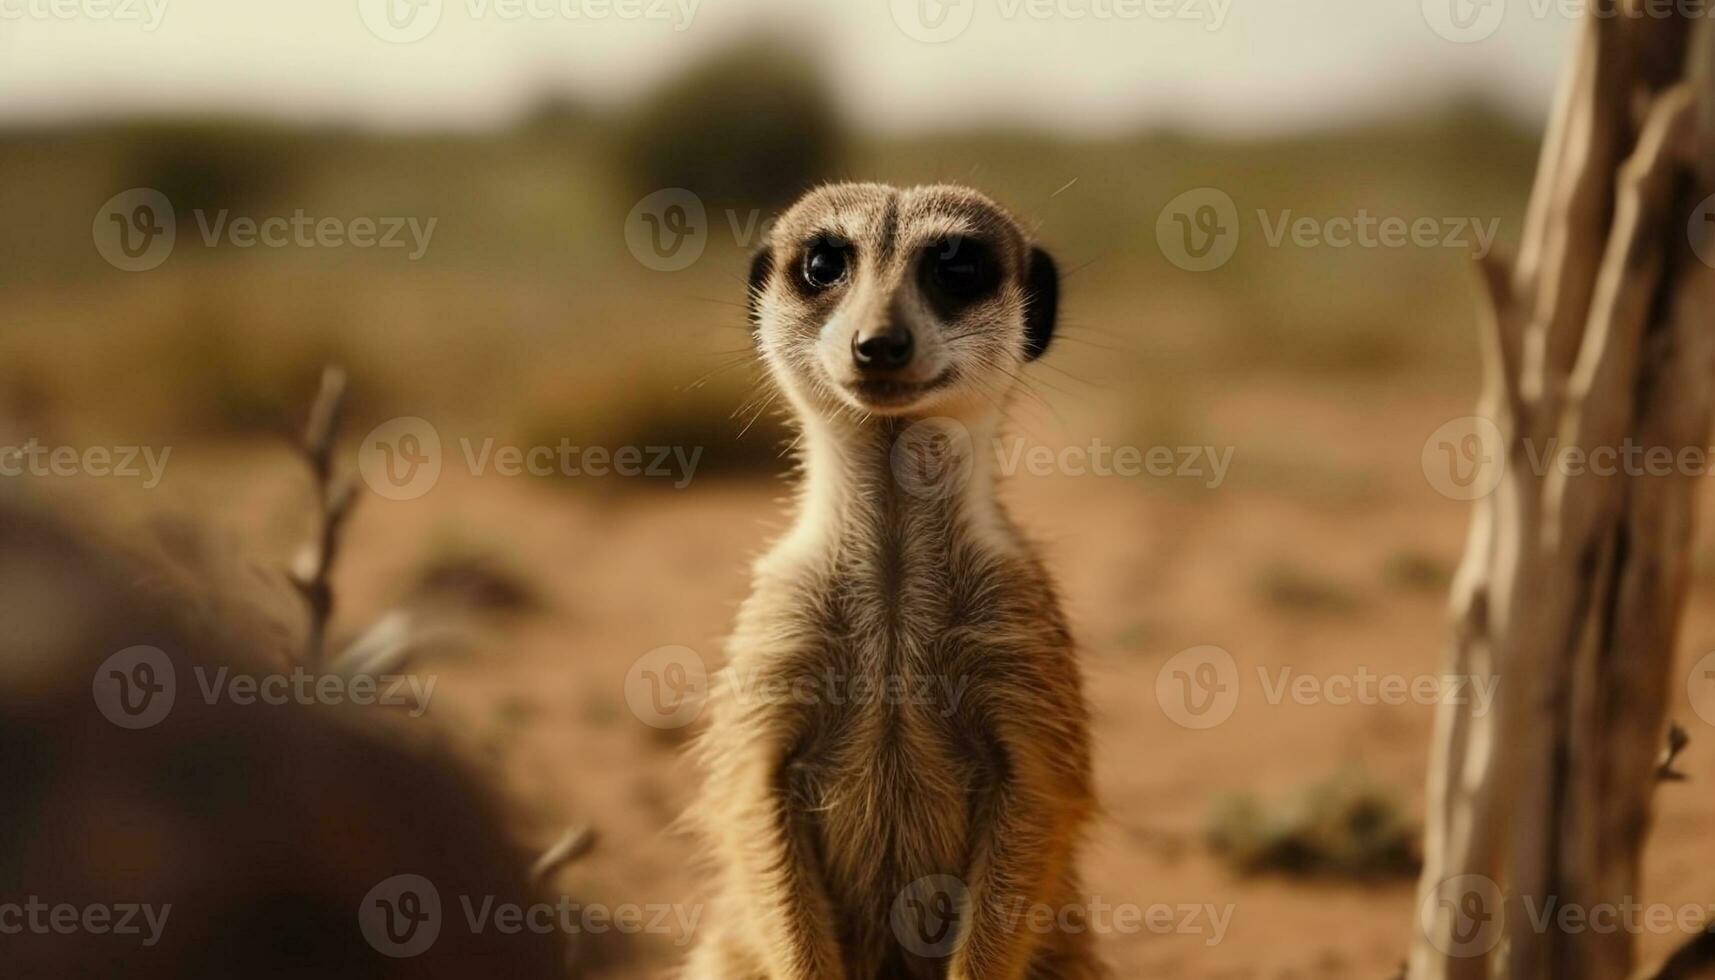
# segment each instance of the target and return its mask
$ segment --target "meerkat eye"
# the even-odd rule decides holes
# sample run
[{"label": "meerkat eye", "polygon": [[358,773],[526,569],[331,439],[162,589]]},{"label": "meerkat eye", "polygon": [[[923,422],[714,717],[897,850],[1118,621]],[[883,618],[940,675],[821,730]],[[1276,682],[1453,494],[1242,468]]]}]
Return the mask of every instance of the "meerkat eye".
[{"label": "meerkat eye", "polygon": [[990,251],[980,242],[959,235],[933,244],[924,253],[923,266],[925,285],[941,299],[952,305],[968,304],[987,296],[999,285],[998,268]]},{"label": "meerkat eye", "polygon": [[806,282],[815,289],[827,289],[837,285],[848,276],[850,264],[850,247],[843,242],[829,238],[819,238],[806,249],[803,265],[803,275]]}]

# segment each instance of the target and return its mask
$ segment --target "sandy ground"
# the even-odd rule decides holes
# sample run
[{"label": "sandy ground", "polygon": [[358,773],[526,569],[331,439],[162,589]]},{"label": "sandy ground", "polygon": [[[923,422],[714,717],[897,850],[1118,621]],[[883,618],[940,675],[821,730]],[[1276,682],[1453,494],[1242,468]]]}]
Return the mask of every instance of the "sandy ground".
[{"label": "sandy ground", "polygon": [[[1273,681],[1283,668],[1315,680],[1438,675],[1445,636],[1445,587],[1402,580],[1400,566],[1452,568],[1462,547],[1467,507],[1435,494],[1418,469],[1424,436],[1465,409],[1460,393],[1426,395],[1373,410],[1393,395],[1382,390],[1313,396],[1255,385],[1211,404],[1212,426],[1237,449],[1230,479],[1215,491],[1181,481],[1020,477],[1007,489],[1016,517],[1042,541],[1061,581],[1084,653],[1106,816],[1084,858],[1090,892],[1112,905],[1211,907],[1228,920],[1220,932],[1205,912],[1166,930],[1105,934],[1102,948],[1123,976],[1221,980],[1391,977],[1412,939],[1416,911],[1409,881],[1367,884],[1234,875],[1201,842],[1211,804],[1234,791],[1276,798],[1349,766],[1361,767],[1420,814],[1431,705],[1270,702],[1260,671]],[[587,902],[677,905],[694,915],[702,896],[694,843],[672,827],[692,799],[697,774],[682,758],[683,736],[642,724],[627,707],[625,677],[639,657],[660,645],[683,644],[717,665],[721,638],[746,587],[745,563],[783,523],[780,485],[700,482],[683,491],[585,491],[534,478],[470,477],[451,466],[433,492],[415,501],[366,500],[352,526],[339,582],[348,630],[399,601],[413,572],[450,539],[502,559],[540,592],[540,611],[456,618],[463,649],[428,659],[420,668],[439,677],[431,715],[499,779],[526,840],[544,845],[568,825],[590,823],[600,835],[597,849],[553,884]],[[283,454],[184,449],[171,478],[171,506],[219,516],[245,549],[264,555],[299,533],[303,491]],[[1715,888],[1693,869],[1708,866],[1714,819],[1704,787],[1715,781],[1715,738],[1679,691],[1673,709],[1695,739],[1683,767],[1694,781],[1663,789],[1646,898],[1673,905],[1715,902]],[[1239,703],[1228,721],[1203,731],[1180,726],[1157,698],[1157,677],[1175,653],[1202,644],[1229,650],[1239,674]],[[634,964],[615,976],[657,976],[680,955],[681,935],[645,935],[632,944]],[[1715,644],[1715,601],[1700,583],[1681,656],[1687,667]],[[1666,934],[1645,942],[1655,952],[1676,942]]]}]

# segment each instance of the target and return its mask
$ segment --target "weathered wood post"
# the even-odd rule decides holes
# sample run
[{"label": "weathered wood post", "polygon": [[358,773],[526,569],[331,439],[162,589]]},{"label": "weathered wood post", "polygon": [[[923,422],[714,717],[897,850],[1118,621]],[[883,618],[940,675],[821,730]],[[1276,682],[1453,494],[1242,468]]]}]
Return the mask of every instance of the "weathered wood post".
[{"label": "weathered wood post", "polygon": [[1440,707],[1429,775],[1424,869],[1411,980],[1625,980],[1635,971],[1635,933],[1543,925],[1544,910],[1618,905],[1638,899],[1640,855],[1649,827],[1688,575],[1696,487],[1711,463],[1698,456],[1708,444],[1715,362],[1715,226],[1706,221],[1715,187],[1715,27],[1687,5],[1634,0],[1592,0],[1546,138],[1517,263],[1487,262],[1486,383],[1479,414],[1494,423],[1488,457],[1499,470],[1493,490],[1476,502],[1465,557],[1454,582],[1450,673],[1499,679],[1496,709],[1481,716],[1469,704]]}]

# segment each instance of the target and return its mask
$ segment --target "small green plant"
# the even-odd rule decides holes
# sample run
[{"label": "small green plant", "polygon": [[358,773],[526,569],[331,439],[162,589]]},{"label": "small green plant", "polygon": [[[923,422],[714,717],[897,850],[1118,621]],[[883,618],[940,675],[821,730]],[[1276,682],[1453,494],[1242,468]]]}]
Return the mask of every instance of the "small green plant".
[{"label": "small green plant", "polygon": [[1269,605],[1293,611],[1324,613],[1344,613],[1354,611],[1362,605],[1361,599],[1352,591],[1343,585],[1316,573],[1283,561],[1275,561],[1264,567],[1255,580],[1256,591]]},{"label": "small green plant", "polygon": [[547,606],[547,601],[530,577],[511,557],[494,550],[467,544],[449,544],[426,556],[415,571],[409,593],[411,602],[441,605],[471,611],[498,614],[525,614],[539,611]]},{"label": "small green plant", "polygon": [[1240,874],[1276,873],[1369,880],[1410,876],[1418,870],[1417,829],[1396,794],[1356,771],[1344,771],[1301,790],[1273,805],[1247,794],[1221,800],[1212,812],[1205,834],[1209,848]]},{"label": "small green plant", "polygon": [[1452,578],[1451,571],[1445,562],[1434,556],[1415,551],[1401,551],[1388,556],[1382,570],[1383,579],[1390,585],[1402,591],[1436,593],[1444,592]]}]

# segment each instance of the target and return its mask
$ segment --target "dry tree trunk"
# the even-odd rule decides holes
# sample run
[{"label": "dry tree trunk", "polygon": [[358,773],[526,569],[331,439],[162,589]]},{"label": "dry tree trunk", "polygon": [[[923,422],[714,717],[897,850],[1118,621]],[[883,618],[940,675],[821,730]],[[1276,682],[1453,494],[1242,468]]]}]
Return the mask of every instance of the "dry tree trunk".
[{"label": "dry tree trunk", "polygon": [[[1697,478],[1677,453],[1708,444],[1715,343],[1715,272],[1693,250],[1691,216],[1715,187],[1715,82],[1706,69],[1715,53],[1715,28],[1651,4],[1605,0],[1585,19],[1542,155],[1519,258],[1512,269],[1488,262],[1487,379],[1479,414],[1495,422],[1502,444],[1487,448],[1502,470],[1495,491],[1477,501],[1464,559],[1453,588],[1454,634],[1450,673],[1498,679],[1500,696],[1492,712],[1479,716],[1471,705],[1442,705],[1432,752],[1419,934],[1409,964],[1412,980],[1623,980],[1634,971],[1635,936],[1631,931],[1564,930],[1541,916],[1568,906],[1584,910],[1635,900],[1686,586]],[[1608,476],[1582,463],[1593,450],[1622,451],[1673,451],[1672,475],[1652,475],[1633,463]]]}]

